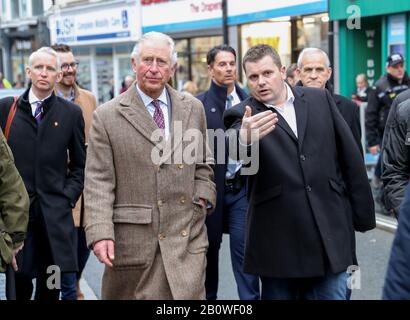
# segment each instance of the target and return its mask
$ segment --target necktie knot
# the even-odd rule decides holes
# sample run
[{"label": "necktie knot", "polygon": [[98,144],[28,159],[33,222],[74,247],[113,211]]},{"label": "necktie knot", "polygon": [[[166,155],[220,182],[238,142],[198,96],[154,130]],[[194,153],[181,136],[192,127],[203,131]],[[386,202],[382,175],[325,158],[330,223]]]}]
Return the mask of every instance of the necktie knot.
[{"label": "necktie knot", "polygon": [[161,109],[159,100],[153,100],[152,103],[154,105],[155,109],[153,117],[153,119],[157,125],[160,129],[165,129],[165,124],[164,115]]},{"label": "necktie knot", "polygon": [[38,125],[40,123],[43,117],[43,110],[42,101],[38,101],[34,103],[36,104],[36,105],[35,114],[34,112],[34,117]]},{"label": "necktie knot", "polygon": [[233,105],[233,97],[232,95],[228,95],[226,99],[226,109],[228,109],[232,107]]}]

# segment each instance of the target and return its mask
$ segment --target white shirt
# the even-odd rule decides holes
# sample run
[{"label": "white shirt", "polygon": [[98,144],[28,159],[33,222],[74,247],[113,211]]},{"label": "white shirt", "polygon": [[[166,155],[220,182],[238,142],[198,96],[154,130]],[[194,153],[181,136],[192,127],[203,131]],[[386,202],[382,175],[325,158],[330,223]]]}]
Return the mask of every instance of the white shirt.
[{"label": "white shirt", "polygon": [[[234,173],[235,173],[241,169],[243,161],[242,160],[238,161],[236,161],[228,157],[228,164],[227,168],[226,177],[227,179],[232,178],[233,178]],[[240,103],[241,101],[236,91],[236,87],[234,85],[233,91],[227,96],[232,96],[232,106],[234,106]]]},{"label": "white shirt", "polygon": [[51,96],[51,94],[46,97],[47,98],[42,99],[42,100],[37,98],[33,92],[31,88],[28,95],[30,106],[31,104],[32,113],[33,117],[35,115],[35,111],[37,107],[37,102],[40,101],[42,102]]},{"label": "white shirt", "polygon": [[233,89],[233,90],[230,95],[233,97],[232,104],[232,106],[234,106],[240,103],[241,101],[241,100],[238,95],[236,91],[235,85]]},{"label": "white shirt", "polygon": [[[160,104],[160,107],[164,116],[165,128],[164,132],[165,134],[165,139],[169,139],[168,138],[170,134],[169,109],[167,97],[166,89],[164,88],[161,94],[156,100],[159,100]],[[136,87],[139,94],[143,102],[151,116],[152,118],[153,116],[155,111],[155,107],[152,103],[155,99],[152,98],[147,95],[139,88],[138,84],[137,83]]]},{"label": "white shirt", "polygon": [[285,83],[285,84],[287,91],[287,96],[286,100],[282,106],[276,106],[268,104],[264,104],[269,108],[274,108],[285,120],[294,133],[296,137],[298,137],[297,130],[297,126],[295,110],[294,105],[294,96],[288,84]]}]

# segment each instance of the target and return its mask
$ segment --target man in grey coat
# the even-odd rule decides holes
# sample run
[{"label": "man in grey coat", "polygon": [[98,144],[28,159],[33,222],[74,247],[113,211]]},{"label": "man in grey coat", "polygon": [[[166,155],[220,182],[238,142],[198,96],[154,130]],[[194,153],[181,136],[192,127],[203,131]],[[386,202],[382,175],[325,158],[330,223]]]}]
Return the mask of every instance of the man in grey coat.
[{"label": "man in grey coat", "polygon": [[[173,40],[164,34],[151,32],[142,36],[131,55],[131,61],[137,80],[126,92],[98,108],[94,113],[88,148],[85,188],[85,227],[88,245],[92,248],[99,261],[106,265],[102,288],[102,299],[205,299],[205,271],[208,242],[205,221],[206,215],[215,207],[216,195],[212,166],[213,162],[207,145],[205,112],[199,100],[174,90],[166,84],[175,72],[177,59]],[[193,140],[184,138],[193,133],[198,134]],[[188,156],[195,149],[193,158]]]}]

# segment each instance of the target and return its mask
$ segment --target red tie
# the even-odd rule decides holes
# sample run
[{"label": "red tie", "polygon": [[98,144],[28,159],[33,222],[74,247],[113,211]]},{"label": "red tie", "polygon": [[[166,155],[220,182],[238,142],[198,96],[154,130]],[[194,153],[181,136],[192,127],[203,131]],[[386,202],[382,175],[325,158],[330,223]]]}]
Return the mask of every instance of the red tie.
[{"label": "red tie", "polygon": [[154,105],[155,109],[154,116],[153,114],[153,119],[157,125],[160,129],[165,129],[165,122],[163,113],[160,107],[160,103],[159,100],[153,100],[152,103]]}]

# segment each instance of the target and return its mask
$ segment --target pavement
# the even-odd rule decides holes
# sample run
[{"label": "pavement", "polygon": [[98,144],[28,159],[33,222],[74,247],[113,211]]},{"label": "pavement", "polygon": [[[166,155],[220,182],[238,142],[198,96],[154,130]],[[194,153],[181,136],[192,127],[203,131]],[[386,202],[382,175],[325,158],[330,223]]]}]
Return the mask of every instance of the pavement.
[{"label": "pavement", "polygon": [[[82,278],[80,282],[80,286],[83,293],[85,297],[85,300],[98,300],[97,296],[96,295],[92,289],[91,289],[86,280]],[[5,278],[4,274],[0,274],[0,300],[6,300],[5,291]]]},{"label": "pavement", "polygon": [[[89,283],[83,278],[81,279],[80,286],[84,294],[86,300],[99,300],[98,295],[99,295],[102,270],[102,266],[101,265],[97,265],[91,261],[89,261],[90,265],[84,272],[84,276],[94,282],[94,286],[93,284],[94,290],[90,287]],[[394,233],[397,228],[397,222],[395,218],[376,213],[377,228],[386,231],[390,233]],[[224,291],[229,292],[233,290],[224,290],[225,287],[230,288],[234,282],[233,274],[227,277],[222,277],[220,280],[220,293],[219,299],[232,299],[231,294],[224,296]],[[4,274],[0,274],[0,300],[6,300],[5,293],[5,278]],[[221,251],[221,256],[225,257],[229,256],[229,251],[227,248],[226,251],[223,255]],[[376,212],[379,211],[376,205]],[[101,270],[95,271],[96,268]],[[90,260],[94,258],[90,256]],[[94,271],[90,270],[90,266]],[[93,279],[93,277],[97,278],[99,279]],[[95,275],[96,272],[99,275]],[[236,298],[236,292],[235,295]]]}]

